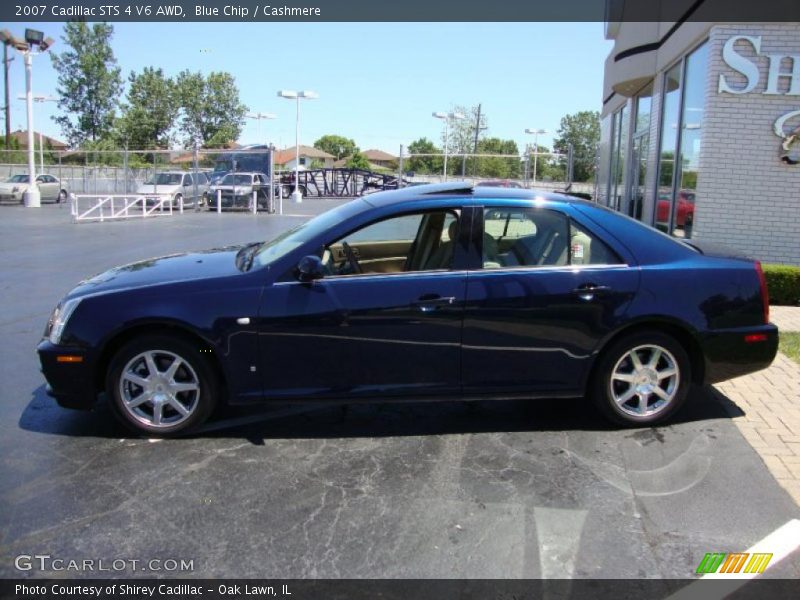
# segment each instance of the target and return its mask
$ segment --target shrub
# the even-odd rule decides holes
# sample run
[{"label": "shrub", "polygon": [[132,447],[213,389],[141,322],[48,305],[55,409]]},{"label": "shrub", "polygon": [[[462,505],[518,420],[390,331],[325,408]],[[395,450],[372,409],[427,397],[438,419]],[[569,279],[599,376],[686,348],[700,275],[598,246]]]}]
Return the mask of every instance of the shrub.
[{"label": "shrub", "polygon": [[767,284],[768,291],[771,304],[778,305],[796,305],[800,304],[800,267],[787,265],[775,264],[764,264],[762,266]]}]

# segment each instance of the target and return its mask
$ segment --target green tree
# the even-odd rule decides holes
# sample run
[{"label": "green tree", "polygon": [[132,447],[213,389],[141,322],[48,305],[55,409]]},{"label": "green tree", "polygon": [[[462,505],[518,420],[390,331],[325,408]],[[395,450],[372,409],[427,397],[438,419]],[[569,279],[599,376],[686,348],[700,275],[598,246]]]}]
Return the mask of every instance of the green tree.
[{"label": "green tree", "polygon": [[314,142],[314,147],[330,154],[337,159],[354,155],[359,150],[354,141],[341,135],[329,134],[321,137]]},{"label": "green tree", "polygon": [[7,164],[25,164],[27,161],[27,153],[21,149],[21,146],[18,139],[13,136],[9,138],[9,150],[5,151],[5,136],[0,136],[0,147],[2,148],[2,152],[0,152],[0,162]]},{"label": "green tree", "polygon": [[129,76],[129,86],[126,103],[122,108],[122,115],[117,124],[122,141],[131,149],[152,149],[158,147],[168,147],[170,140],[170,132],[175,124],[179,111],[179,98],[174,81],[164,75],[162,69],[147,67],[139,74],[131,72]]},{"label": "green tree", "polygon": [[240,100],[238,88],[232,75],[226,72],[211,72],[206,79],[201,72],[193,73],[185,70],[178,75],[176,83],[182,115],[180,130],[184,137],[185,146],[190,147],[197,141],[204,147],[219,148],[237,139],[241,133],[247,108]]},{"label": "green tree", "polygon": [[[457,155],[472,153],[475,147],[475,138],[476,126],[478,126],[478,139],[480,145],[480,140],[484,138],[488,128],[486,114],[481,111],[480,121],[478,125],[478,106],[466,107],[462,105],[456,105],[450,112],[464,115],[464,119],[451,119],[449,123],[447,140],[448,154],[448,174],[455,174],[466,173],[463,163],[465,157]],[[468,160],[468,167],[472,170],[472,161]],[[442,146],[444,149],[444,130],[442,136]]]},{"label": "green tree", "polygon": [[413,172],[425,174],[441,173],[442,167],[442,156],[438,156],[443,152],[440,148],[436,147],[433,142],[424,137],[411,143],[408,147],[409,154],[437,155],[435,156],[413,156],[403,164],[405,172]]},{"label": "green tree", "polygon": [[567,154],[569,145],[573,146],[573,180],[578,181],[590,181],[594,175],[594,165],[596,149],[600,139],[600,117],[598,111],[582,111],[571,115],[564,116],[561,120],[557,136],[554,140],[554,149],[560,153]]},{"label": "green tree", "polygon": [[483,177],[502,178],[519,178],[521,174],[519,151],[516,143],[512,140],[503,140],[496,137],[480,139],[478,146],[478,154],[495,154],[507,156],[489,157],[482,157],[477,160],[476,174]]},{"label": "green tree", "polygon": [[346,163],[346,167],[351,168],[370,170],[370,164],[368,160],[361,152],[356,149],[356,151],[349,158]]},{"label": "green tree", "polygon": [[80,20],[65,23],[63,40],[67,48],[62,54],[52,53],[51,59],[58,76],[57,84],[58,106],[62,114],[54,118],[72,145],[77,146],[87,141],[96,142],[109,134],[113,124],[115,111],[122,88],[122,80],[110,42],[113,35],[113,26],[103,23],[88,24]]}]

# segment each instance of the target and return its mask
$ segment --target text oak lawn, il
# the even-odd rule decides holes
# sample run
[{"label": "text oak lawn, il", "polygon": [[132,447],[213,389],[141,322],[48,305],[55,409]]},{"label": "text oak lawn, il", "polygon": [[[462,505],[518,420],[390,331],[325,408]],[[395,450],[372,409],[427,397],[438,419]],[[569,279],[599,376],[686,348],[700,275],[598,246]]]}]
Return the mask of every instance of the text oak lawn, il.
[{"label": "text oak lawn, il", "polygon": [[278,587],[269,585],[248,584],[220,585],[215,588],[208,588],[200,585],[186,584],[137,585],[131,584],[87,585],[59,583],[50,585],[34,584],[16,584],[14,593],[19,596],[43,596],[47,594],[97,597],[112,596],[124,596],[147,597],[181,595],[201,596],[206,592],[211,594],[215,592],[222,596],[239,596],[246,595],[275,597],[292,595],[287,584],[282,584]]}]

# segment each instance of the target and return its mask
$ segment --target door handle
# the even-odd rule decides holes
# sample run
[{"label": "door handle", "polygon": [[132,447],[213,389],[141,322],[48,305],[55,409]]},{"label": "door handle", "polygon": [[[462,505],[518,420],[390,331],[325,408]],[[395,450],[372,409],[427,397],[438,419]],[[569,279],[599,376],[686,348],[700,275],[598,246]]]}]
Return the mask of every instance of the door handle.
[{"label": "door handle", "polygon": [[455,297],[443,297],[438,295],[428,294],[420,297],[413,305],[418,310],[425,313],[432,312],[443,306],[452,305],[456,299]]},{"label": "door handle", "polygon": [[598,285],[591,283],[583,284],[572,290],[572,294],[577,294],[581,299],[589,301],[593,299],[596,294],[601,294],[610,292],[613,289],[609,286],[603,285]]}]

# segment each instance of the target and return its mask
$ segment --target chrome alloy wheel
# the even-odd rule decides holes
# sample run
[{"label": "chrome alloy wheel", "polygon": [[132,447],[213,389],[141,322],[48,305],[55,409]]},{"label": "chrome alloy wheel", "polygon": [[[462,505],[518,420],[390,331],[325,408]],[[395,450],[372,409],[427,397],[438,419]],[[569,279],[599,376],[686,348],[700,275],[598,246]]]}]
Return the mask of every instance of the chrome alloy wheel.
[{"label": "chrome alloy wheel", "polygon": [[650,416],[661,412],[667,408],[676,396],[680,382],[680,371],[675,357],[667,350],[661,346],[649,344],[635,347],[624,354],[614,366],[609,384],[611,395],[620,411],[635,417]]},{"label": "chrome alloy wheel", "polygon": [[123,368],[119,381],[119,393],[124,409],[135,419],[151,427],[160,428],[172,427],[188,419],[198,406],[201,390],[198,376],[188,361],[176,354],[165,350],[148,350],[133,357]]}]

